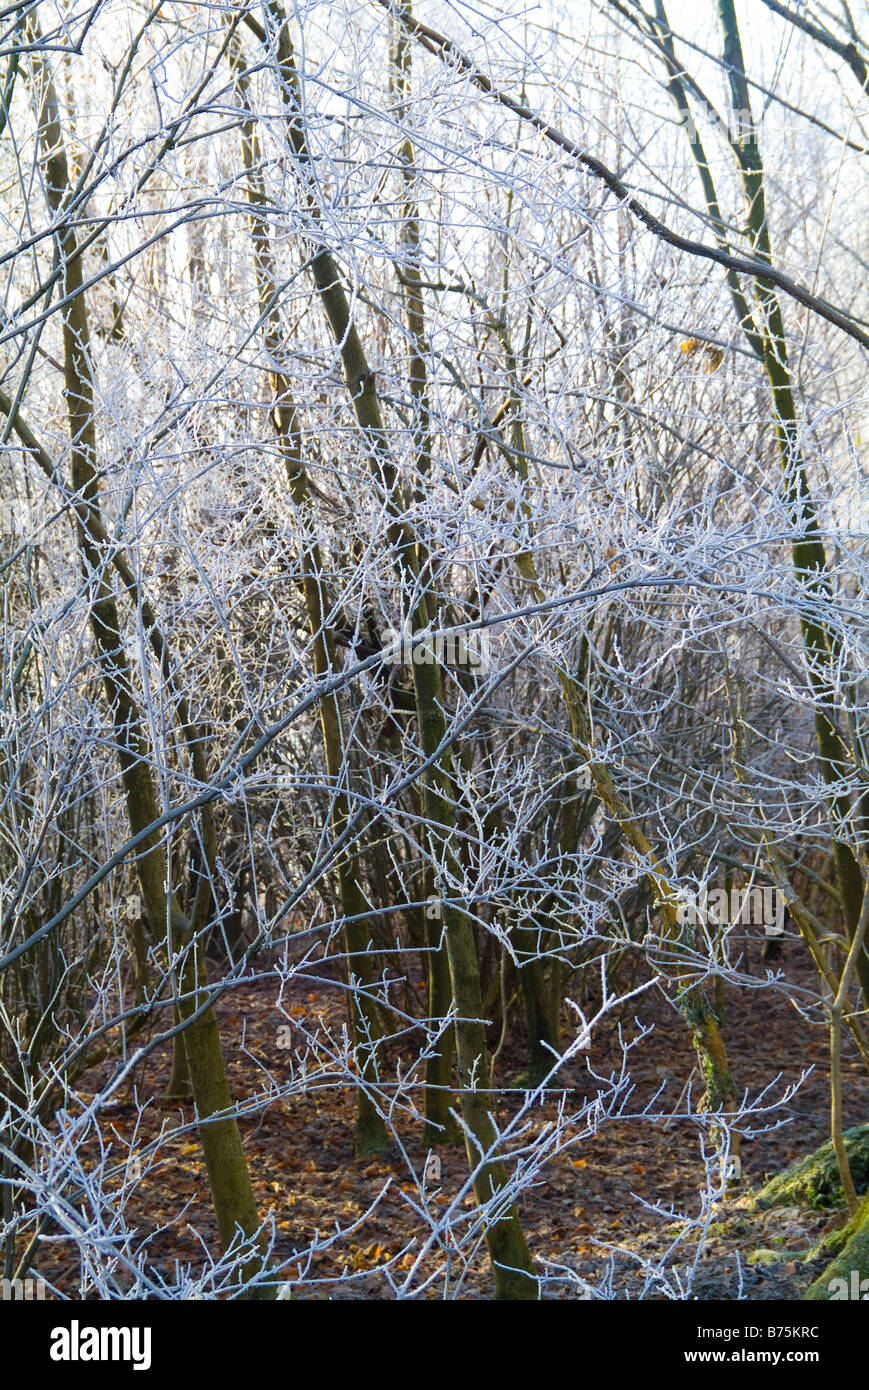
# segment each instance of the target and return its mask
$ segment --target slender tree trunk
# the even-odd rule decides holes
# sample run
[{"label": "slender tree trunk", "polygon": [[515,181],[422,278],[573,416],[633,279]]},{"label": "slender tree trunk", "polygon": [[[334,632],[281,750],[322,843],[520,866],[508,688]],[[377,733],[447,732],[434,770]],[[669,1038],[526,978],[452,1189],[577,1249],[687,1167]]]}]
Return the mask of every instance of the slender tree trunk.
[{"label": "slender tree trunk", "polygon": [[[409,135],[404,138],[398,152],[404,196],[400,212],[401,240],[404,254],[400,270],[408,345],[408,382],[413,414],[412,422],[415,463],[414,485],[418,498],[431,470],[431,418],[428,397],[427,372],[428,340],[426,331],[424,290],[422,286],[420,220],[416,196],[417,171],[414,144]],[[445,1033],[441,1048],[427,1059],[424,1104],[425,1120],[424,1142],[428,1145],[456,1141],[456,1126],[449,1112],[452,1097],[450,1091],[453,1063],[453,1032]],[[451,997],[449,963],[440,916],[426,914],[427,988],[429,1018],[445,1017]],[[395,119],[399,125],[408,120],[411,94],[412,50],[409,36],[401,23],[393,22],[391,75],[396,103]],[[417,569],[422,576],[428,568],[428,554],[417,539]],[[428,595],[432,609],[436,599],[429,588]],[[404,8],[409,17],[412,11],[409,4]]]},{"label": "slender tree trunk", "polygon": [[[814,702],[814,719],[820,769],[826,785],[840,787],[850,767],[848,754],[828,712],[834,704],[835,642],[816,613],[830,596],[825,578],[826,556],[802,453],[780,299],[772,284],[754,279],[755,316],[733,270],[727,272],[731,296],[739,325],[764,368],[773,402],[777,448],[783,473],[792,529],[791,555],[794,572],[810,603],[803,603],[800,622],[807,669]],[[766,209],[764,168],[756,133],[734,0],[717,0],[733,113],[739,113],[737,138],[731,141],[746,202],[748,236],[757,260],[772,265],[771,241]],[[835,789],[827,798],[832,824],[833,855],[848,935],[853,940],[863,897],[863,875],[852,849],[836,830],[850,817],[850,797]],[[709,215],[720,246],[727,250],[727,236],[714,183],[703,145],[691,122],[686,123]],[[659,39],[668,73],[668,88],[683,118],[690,112],[663,0],[656,0]],[[856,968],[864,1001],[869,1002],[869,952],[864,947]]]},{"label": "slender tree trunk", "polygon": [[[354,1055],[361,1080],[356,1089],[355,1145],[358,1156],[385,1151],[389,1143],[388,1132],[370,1092],[377,1079],[376,1045],[382,1036],[374,992],[368,905],[361,887],[356,851],[350,848],[341,851],[337,864],[348,978],[348,1006]],[[248,113],[242,128],[243,161],[246,173],[257,284],[267,352],[274,362],[285,349],[285,336],[277,295],[277,281],[267,226],[262,213],[266,195],[259,170],[260,150],[255,124],[247,99],[248,83],[236,42],[232,42],[230,56],[240,95]],[[307,522],[312,502],[308,482],[299,417],[286,377],[275,368],[268,373],[272,395],[272,420],[277,431],[291,495],[301,517]],[[319,545],[308,537],[302,556],[304,596],[316,675],[321,678],[337,672],[333,634],[327,625],[331,602],[323,577],[324,569]],[[350,802],[343,786],[346,775],[346,746],[339,694],[325,695],[319,705],[325,760],[332,790],[331,825],[336,841],[344,835],[350,816]]]},{"label": "slender tree trunk", "polygon": [[524,1005],[528,1050],[528,1082],[533,1086],[540,1084],[552,1069],[559,1044],[558,1009],[552,984],[547,978],[537,941],[539,933],[530,928],[517,928],[514,933],[518,956],[524,938],[528,936],[528,964],[521,964],[518,972]]},{"label": "slender tree trunk", "polygon": [[[830,597],[825,578],[826,556],[799,441],[797,413],[791,381],[783,319],[778,294],[772,286],[755,279],[755,294],[762,325],[763,362],[775,407],[777,441],[793,528],[792,557],[795,574],[815,604]],[[754,126],[742,47],[733,0],[719,0],[719,15],[724,37],[724,51],[733,109],[741,112],[741,125],[748,113],[748,135],[735,144],[747,207],[750,236],[757,258],[772,265],[771,242],[766,211],[764,170]],[[815,725],[821,771],[827,785],[836,786],[847,776],[849,759],[840,737],[826,711],[835,701],[832,674],[834,651],[830,633],[819,620],[808,614],[806,604],[800,618],[807,668],[815,699]],[[836,823],[845,823],[850,813],[850,797],[837,792],[830,795],[830,810],[833,823],[833,853],[849,937],[853,937],[859,919],[863,895],[863,875],[851,848],[836,832]],[[869,952],[862,950],[857,968],[865,1000],[869,1003]]]},{"label": "slender tree trunk", "polygon": [[[474,1178],[474,1192],[480,1205],[496,1202],[499,1210],[487,1226],[485,1236],[494,1274],[497,1299],[537,1299],[537,1285],[533,1266],[515,1206],[500,1196],[508,1182],[503,1163],[494,1156],[499,1140],[494,1122],[479,972],[473,928],[467,913],[443,903],[444,935],[457,1020],[455,1030],[462,1117],[466,1128],[466,1147]],[[414,534],[405,520],[396,470],[388,448],[374,376],[350,313],[346,292],[335,260],[323,245],[313,246],[309,266],[344,367],[345,378],[373,476],[392,518],[387,532],[395,571],[403,587],[419,597],[409,617],[412,635],[422,634],[429,625],[428,609],[417,566],[418,558]],[[420,742],[429,765],[422,782],[425,814],[435,856],[447,872],[454,860],[452,841],[455,817],[441,673],[436,661],[412,663]],[[268,12],[276,30],[276,56],[286,110],[288,141],[303,185],[306,189],[311,167],[289,27],[277,0],[268,0]],[[315,224],[319,222],[319,209],[308,191],[308,210]]]},{"label": "slender tree trunk", "polygon": [[[188,1099],[191,1094],[191,1081],[184,1035],[184,1031],[178,1031],[173,1038],[172,1064],[169,1081],[166,1090],[166,1098],[176,1100]],[[176,1007],[175,1012],[176,1025],[182,1022],[182,1015],[180,1009]]]},{"label": "slender tree trunk", "polygon": [[[575,756],[579,765],[588,767],[598,796],[618,823],[628,843],[644,865],[646,875],[661,910],[664,934],[675,946],[673,967],[678,990],[678,1005],[690,1029],[699,1066],[705,1085],[704,1105],[712,1114],[736,1110],[736,1092],[716,1014],[703,987],[679,964],[680,944],[685,929],[679,921],[679,898],[676,890],[605,766],[596,757],[586,715],[584,693],[578,676],[560,668],[557,674],[570,720]],[[509,467],[518,474],[525,489],[529,483],[524,425],[519,410],[518,367],[508,339],[502,334],[509,373],[514,383],[512,416],[513,448],[502,450]],[[531,549],[519,551],[515,562],[536,604],[546,600]],[[519,504],[528,522],[532,520],[530,500],[525,495]],[[739,1134],[731,1136],[731,1153],[739,1154]]]},{"label": "slender tree trunk", "polygon": [[[82,263],[73,229],[63,226],[63,203],[71,188],[54,80],[39,50],[41,37],[35,23],[29,21],[30,60],[49,206],[59,221],[57,240],[63,268],[63,332],[65,391],[71,446],[72,484],[78,499],[77,530],[85,580],[93,589],[91,624],[121,768],[129,826],[135,836],[158,820],[157,798],[148,764],[148,748],[121,634],[117,605],[108,578],[99,537],[104,537],[97,478],[93,383],[87,310],[82,285]],[[186,1047],[201,1137],[222,1246],[226,1250],[240,1239],[255,1240],[260,1223],[229,1091],[214,1009],[209,1008],[187,1028]],[[200,947],[192,938],[201,927],[202,909],[188,923],[168,889],[168,864],[158,833],[148,833],[136,861],[147,921],[157,941],[165,933],[167,958],[171,962],[182,949],[177,1010],[185,1021],[207,1002],[207,977]],[[263,1268],[261,1254],[247,1259],[243,1272],[247,1278]]]}]

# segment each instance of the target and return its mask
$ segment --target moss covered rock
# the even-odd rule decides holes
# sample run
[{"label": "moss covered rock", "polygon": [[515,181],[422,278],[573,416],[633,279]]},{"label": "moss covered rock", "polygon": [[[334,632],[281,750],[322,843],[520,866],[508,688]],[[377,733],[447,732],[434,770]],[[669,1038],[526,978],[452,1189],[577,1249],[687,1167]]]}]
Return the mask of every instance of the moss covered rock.
[{"label": "moss covered rock", "polygon": [[[761,1208],[800,1205],[820,1209],[842,1205],[844,1200],[836,1159],[831,1140],[805,1158],[798,1160],[768,1181],[757,1194],[756,1205]],[[852,1175],[857,1192],[861,1193],[869,1189],[869,1124],[846,1130],[844,1137]]]}]

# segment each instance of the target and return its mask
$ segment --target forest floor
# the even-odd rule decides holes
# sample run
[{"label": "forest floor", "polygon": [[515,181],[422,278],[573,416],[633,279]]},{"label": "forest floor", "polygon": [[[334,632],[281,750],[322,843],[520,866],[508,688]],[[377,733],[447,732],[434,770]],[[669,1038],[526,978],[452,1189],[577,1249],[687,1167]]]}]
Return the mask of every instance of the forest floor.
[{"label": "forest floor", "polygon": [[[798,1299],[826,1260],[803,1260],[822,1235],[845,1220],[844,1210],[754,1209],[751,1195],[765,1179],[829,1139],[829,1063],[825,1027],[807,1023],[780,988],[727,990],[725,1036],[738,1093],[777,1099],[808,1069],[810,1074],[782,1107],[758,1116],[753,1128],[773,1127],[742,1142],[742,1181],[707,1212],[705,1241],[698,1252],[697,1218],[702,1214],[705,1174],[697,1119],[653,1120],[641,1112],[657,1096],[655,1111],[685,1113],[689,1078],[695,1102],[699,1091],[693,1049],[683,1021],[655,990],[635,1001],[639,1020],[604,1021],[595,1031],[592,1053],[580,1054],[559,1076],[560,1091],[546,1095],[527,1118],[533,1133],[552,1123],[560,1103],[575,1115],[595,1092],[605,1097],[623,1068],[619,1034],[638,1043],[629,1054],[630,1090],[621,1093],[619,1117],[605,1119],[594,1137],[583,1137],[585,1122],[577,1124],[575,1141],[546,1164],[539,1182],[522,1196],[520,1214],[538,1267],[551,1276],[546,1298],[680,1298],[721,1299]],[[427,1255],[415,1270],[419,1240],[427,1229],[410,1204],[420,1201],[416,1179],[425,1164],[418,1124],[400,1122],[403,1154],[397,1145],[380,1158],[354,1157],[352,1100],[345,1089],[325,1086],[265,1104],[240,1121],[260,1212],[275,1217],[277,1259],[289,1281],[316,1232],[327,1245],[309,1261],[294,1297],[394,1299],[384,1268],[387,1264],[404,1297],[443,1298],[443,1281],[419,1288],[444,1261],[442,1251]],[[165,1045],[152,1052],[103,1114],[102,1140],[115,1164],[151,1143],[158,1146],[151,1168],[118,1199],[152,1270],[170,1280],[178,1266],[201,1267],[204,1245],[216,1252],[216,1231],[191,1104],[164,1099],[170,1059]],[[293,1057],[275,1042],[287,1014],[310,1031],[339,1031],[344,1018],[344,992],[320,973],[316,986],[299,977],[283,992],[284,1014],[276,1006],[276,979],[265,976],[224,996],[217,1006],[231,1083],[237,1097],[263,1093],[264,1068],[278,1084],[288,1080]],[[49,1231],[38,1260],[40,1274],[68,1297],[88,1297],[73,1243]],[[426,1187],[433,1210],[459,1201],[460,1219],[473,1213],[473,1198],[459,1195],[468,1173],[463,1146],[441,1146],[441,1180]],[[869,1080],[850,1053],[845,1062],[845,1126],[869,1119]],[[482,1250],[450,1297],[490,1298],[490,1279]],[[499,1056],[497,1085],[518,1085],[525,1059],[519,1032]],[[795,942],[780,967],[789,983],[811,985],[811,967]],[[98,1089],[107,1072],[97,1067],[79,1085],[83,1101]],[[100,1160],[96,1139],[82,1155],[87,1168]],[[760,973],[759,943],[754,943],[755,974]],[[643,1274],[650,1264],[660,1272],[656,1281]]]}]

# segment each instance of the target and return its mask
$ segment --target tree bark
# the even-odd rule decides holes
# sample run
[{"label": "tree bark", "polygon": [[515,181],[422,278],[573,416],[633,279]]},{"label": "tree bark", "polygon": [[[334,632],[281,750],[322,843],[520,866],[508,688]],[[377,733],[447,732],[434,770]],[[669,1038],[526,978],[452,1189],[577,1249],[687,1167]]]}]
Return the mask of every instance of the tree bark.
[{"label": "tree bark", "polygon": [[[337,863],[348,985],[348,1007],[354,1056],[361,1080],[356,1089],[355,1147],[359,1156],[386,1151],[390,1136],[370,1092],[377,1079],[376,1046],[382,1035],[374,996],[368,904],[360,884],[358,860],[354,847],[341,850]],[[247,99],[248,82],[236,43],[231,44],[230,55],[240,95],[248,113],[241,131],[260,310],[263,318],[265,345],[272,361],[278,360],[285,349],[285,336],[277,295],[277,281],[267,226],[262,213],[266,195],[258,169],[260,161],[259,139]],[[304,522],[312,506],[298,412],[286,376],[274,367],[268,372],[272,397],[272,421],[277,432],[291,496]],[[324,569],[319,544],[309,536],[302,554],[304,600],[311,639],[314,671],[318,679],[337,672],[334,637],[326,622],[332,603],[323,577]],[[332,790],[331,825],[336,842],[343,837],[350,818],[350,802],[343,785],[346,777],[346,742],[339,694],[335,691],[318,702],[326,766]]]},{"label": "tree bark", "polygon": [[[73,488],[77,496],[77,531],[85,581],[94,591],[90,619],[122,774],[128,822],[134,836],[158,820],[157,798],[148,764],[148,747],[121,635],[119,615],[98,536],[104,536],[97,477],[94,394],[87,309],[82,286],[82,262],[73,228],[63,225],[63,203],[71,187],[54,79],[38,47],[41,37],[34,20],[28,19],[32,87],[37,108],[48,203],[58,221],[57,242],[62,264],[64,373]],[[216,1017],[210,1006],[187,1026],[186,1046],[200,1133],[222,1245],[226,1252],[241,1239],[259,1245],[260,1222],[227,1082]],[[167,959],[172,963],[182,951],[175,1005],[184,1022],[207,1003],[207,976],[200,946],[195,938],[202,926],[202,906],[191,922],[185,919],[173,894],[167,893],[168,863],[158,834],[152,831],[136,861],[147,921],[157,942],[165,936]],[[247,1279],[264,1268],[261,1253],[247,1257],[242,1274]]]},{"label": "tree bark", "polygon": [[[481,1206],[491,1202],[498,1207],[486,1227],[485,1238],[493,1269],[496,1299],[537,1299],[537,1285],[532,1262],[514,1203],[501,1197],[508,1180],[502,1161],[495,1157],[499,1139],[491,1112],[492,1102],[479,973],[473,929],[467,913],[443,903],[444,934],[457,1020],[455,1030],[462,1116],[476,1199]],[[415,537],[404,517],[397,473],[389,451],[374,377],[349,310],[347,295],[336,262],[325,246],[313,244],[309,266],[342,361],[346,382],[369,465],[391,517],[387,532],[396,576],[418,599],[408,619],[414,637],[428,629],[429,617],[425,594],[421,588]],[[430,765],[422,780],[425,814],[434,852],[446,871],[453,860],[452,834],[455,818],[441,674],[437,662],[413,662],[412,667],[420,742]],[[311,167],[289,26],[277,0],[268,0],[267,9],[275,29],[275,53],[287,117],[288,140],[314,225],[321,219],[308,182]]]}]

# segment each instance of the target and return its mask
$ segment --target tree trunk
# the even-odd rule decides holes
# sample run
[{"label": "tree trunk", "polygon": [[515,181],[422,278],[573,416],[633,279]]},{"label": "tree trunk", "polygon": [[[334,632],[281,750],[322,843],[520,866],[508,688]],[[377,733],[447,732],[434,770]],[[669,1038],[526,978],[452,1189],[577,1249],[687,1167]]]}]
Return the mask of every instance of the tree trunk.
[{"label": "tree trunk", "polygon": [[[425,596],[420,588],[415,537],[404,518],[396,471],[389,452],[375,381],[350,312],[342,278],[332,255],[322,245],[314,247],[309,266],[343,363],[345,378],[371,470],[392,517],[387,533],[396,575],[419,598],[409,618],[414,637],[426,630],[430,622]],[[502,1162],[493,1157],[499,1140],[491,1112],[492,1102],[478,966],[472,925],[466,913],[443,903],[444,934],[457,1019],[455,1030],[462,1116],[466,1129],[466,1144],[476,1198],[481,1205],[500,1198],[508,1179]],[[425,813],[435,859],[447,868],[451,859],[451,839],[455,818],[451,799],[451,778],[440,668],[435,662],[412,662],[419,739],[429,766],[422,781]],[[496,1297],[502,1299],[537,1299],[537,1285],[533,1266],[514,1204],[508,1200],[486,1227],[485,1238],[493,1268]],[[268,11],[277,29],[277,55],[290,147],[301,170],[311,167],[289,27],[277,0],[268,0]],[[308,208],[314,222],[319,223],[319,210],[309,195]]]},{"label": "tree trunk", "polygon": [[[382,1035],[373,988],[368,904],[360,884],[357,856],[354,848],[341,849],[337,862],[348,985],[348,1010],[354,1056],[360,1079],[356,1089],[355,1147],[358,1156],[386,1151],[390,1136],[370,1091],[377,1079],[376,1046]],[[267,351],[274,361],[285,349],[285,337],[276,295],[277,283],[267,227],[261,211],[266,197],[258,170],[260,159],[259,143],[254,122],[247,105],[247,80],[236,44],[229,49],[240,95],[249,113],[243,124],[243,158],[246,174],[257,283]],[[277,432],[291,495],[300,515],[305,519],[312,508],[299,418],[286,376],[271,369],[272,419]],[[320,679],[337,672],[333,635],[325,623],[332,604],[323,579],[324,568],[319,544],[309,538],[302,556],[305,606],[312,642],[314,674]],[[346,744],[338,692],[322,697],[319,706],[325,759],[332,790],[331,825],[336,843],[342,839],[350,819],[350,803],[343,786],[346,774]]]},{"label": "tree trunk", "polygon": [[[71,448],[73,490],[79,496],[77,529],[85,582],[94,589],[91,624],[118,753],[131,835],[142,833],[158,819],[157,799],[148,763],[148,749],[121,635],[117,606],[107,575],[98,535],[105,536],[99,500],[88,318],[82,286],[82,261],[71,227],[57,233],[62,264],[64,373]],[[209,1007],[187,1027],[186,1048],[203,1147],[221,1241],[226,1251],[241,1238],[257,1247],[260,1223],[227,1082],[214,1009]],[[192,946],[193,928],[202,924],[185,920],[173,895],[167,894],[168,864],[158,834],[147,834],[136,864],[148,923],[157,942],[164,933],[169,962],[182,945],[188,946],[180,966],[182,998],[175,1001],[182,1020],[187,1021],[207,1000],[207,978],[198,945]],[[39,50],[41,37],[34,21],[28,19],[32,84],[38,112],[39,136],[44,153],[47,196],[52,213],[59,214],[71,186],[54,80]],[[263,1269],[262,1255],[254,1254],[244,1262],[243,1274],[246,1279]]]}]

